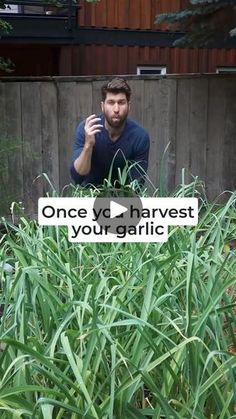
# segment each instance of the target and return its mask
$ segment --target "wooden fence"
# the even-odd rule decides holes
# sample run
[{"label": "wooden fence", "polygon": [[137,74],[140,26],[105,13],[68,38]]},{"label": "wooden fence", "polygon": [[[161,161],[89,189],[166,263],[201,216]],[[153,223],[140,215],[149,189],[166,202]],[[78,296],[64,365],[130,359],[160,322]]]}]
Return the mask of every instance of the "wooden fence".
[{"label": "wooden fence", "polygon": [[[190,76],[144,77],[131,76],[127,77],[133,90],[130,116],[140,122],[149,131],[151,139],[151,147],[149,169],[149,176],[154,185],[158,186],[161,160],[166,149],[164,160],[166,186],[169,191],[181,181],[181,168],[186,168],[193,176],[199,176],[205,183],[210,200],[223,191],[236,189],[236,75],[190,75]],[[61,191],[70,181],[68,168],[73,148],[75,128],[78,122],[90,114],[100,111],[100,88],[106,78],[76,77],[71,78],[12,79],[2,78],[0,84],[0,216],[9,215],[9,209],[11,201],[22,201],[27,213],[32,215],[36,213],[38,197],[43,195],[46,189],[50,189],[41,178],[35,179],[45,172],[57,190]]]}]

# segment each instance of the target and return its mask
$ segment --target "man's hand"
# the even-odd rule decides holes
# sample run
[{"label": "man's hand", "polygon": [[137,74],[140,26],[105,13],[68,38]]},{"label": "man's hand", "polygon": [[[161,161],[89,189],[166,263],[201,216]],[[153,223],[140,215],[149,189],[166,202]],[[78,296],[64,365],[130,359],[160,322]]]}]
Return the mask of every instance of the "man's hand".
[{"label": "man's hand", "polygon": [[100,132],[103,126],[100,122],[101,122],[101,118],[97,117],[95,114],[88,116],[85,122],[85,146],[93,147],[95,143],[95,134]]},{"label": "man's hand", "polygon": [[84,132],[85,130],[85,143],[82,151],[79,156],[74,162],[74,167],[77,173],[78,173],[82,176],[88,175],[91,169],[91,161],[93,149],[95,142],[95,134],[100,132],[103,127],[101,123],[101,119],[94,114],[88,117],[85,121]]}]

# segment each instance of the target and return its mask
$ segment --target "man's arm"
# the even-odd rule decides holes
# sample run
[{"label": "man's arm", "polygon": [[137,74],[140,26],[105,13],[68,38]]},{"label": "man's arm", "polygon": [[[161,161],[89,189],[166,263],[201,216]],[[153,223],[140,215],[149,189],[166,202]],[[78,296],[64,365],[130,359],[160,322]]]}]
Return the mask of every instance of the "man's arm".
[{"label": "man's arm", "polygon": [[74,162],[74,167],[77,173],[81,175],[81,176],[85,176],[88,175],[91,169],[91,161],[92,153],[95,142],[95,134],[101,131],[102,126],[103,125],[98,123],[101,122],[101,118],[97,118],[95,114],[93,114],[86,119],[84,128],[85,136],[85,141],[84,146],[82,151],[75,161]]},{"label": "man's arm", "polygon": [[93,148],[93,145],[87,144],[85,142],[85,144],[80,154],[76,159],[73,164],[74,164],[74,168],[77,173],[81,176],[85,176],[88,175],[91,169],[91,160]]},{"label": "man's arm", "polygon": [[83,129],[80,125],[77,133],[76,144],[75,150],[73,156],[73,163],[71,169],[71,175],[73,179],[76,183],[81,183],[83,177],[89,175],[91,168],[91,162],[93,149],[95,142],[95,134],[101,131],[102,125],[98,123],[102,120],[99,117],[98,119],[94,113],[86,119],[85,124]]},{"label": "man's arm", "polygon": [[135,178],[138,181],[141,186],[144,184],[145,179],[145,175],[147,174],[149,155],[150,143],[150,139],[148,134],[146,133],[137,144],[133,158],[133,166],[131,167],[130,174],[130,178],[132,182]]}]

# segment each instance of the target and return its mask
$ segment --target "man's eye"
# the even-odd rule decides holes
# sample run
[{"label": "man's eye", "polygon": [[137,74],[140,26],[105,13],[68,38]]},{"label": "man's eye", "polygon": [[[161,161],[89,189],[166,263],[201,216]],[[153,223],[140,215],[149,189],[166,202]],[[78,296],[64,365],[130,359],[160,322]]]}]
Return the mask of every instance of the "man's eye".
[{"label": "man's eye", "polygon": [[119,105],[123,105],[127,102],[123,101],[115,102],[112,101],[108,101],[107,103],[112,106],[113,106],[117,103]]}]

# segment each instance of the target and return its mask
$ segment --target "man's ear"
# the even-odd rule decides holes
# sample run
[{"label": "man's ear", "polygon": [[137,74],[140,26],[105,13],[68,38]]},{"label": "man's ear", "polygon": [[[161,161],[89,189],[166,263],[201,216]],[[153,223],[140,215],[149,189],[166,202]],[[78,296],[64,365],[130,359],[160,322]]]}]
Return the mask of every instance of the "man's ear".
[{"label": "man's ear", "polygon": [[104,103],[105,102],[101,101],[101,109],[103,113],[104,111]]}]

